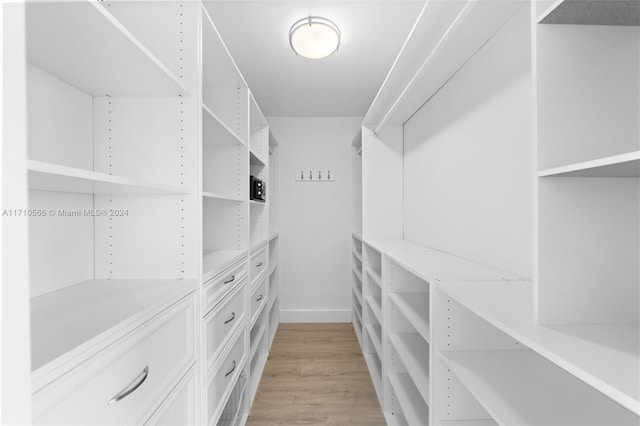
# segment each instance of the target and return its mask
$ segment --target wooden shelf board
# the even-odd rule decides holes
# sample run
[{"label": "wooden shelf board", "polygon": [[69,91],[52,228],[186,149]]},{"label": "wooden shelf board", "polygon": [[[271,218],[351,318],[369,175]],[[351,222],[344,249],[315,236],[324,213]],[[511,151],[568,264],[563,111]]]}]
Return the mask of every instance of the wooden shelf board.
[{"label": "wooden shelf board", "polygon": [[396,395],[404,416],[409,425],[420,425],[428,423],[429,413],[428,406],[424,403],[411,379],[407,374],[401,373],[387,374],[392,388]]},{"label": "wooden shelf board", "polygon": [[207,199],[211,199],[227,201],[238,202],[245,201],[242,199],[237,197],[224,195],[210,192],[207,192],[203,191],[202,196]]},{"label": "wooden shelf board", "polygon": [[[389,293],[389,297],[406,318],[418,332],[426,342],[430,342],[430,332],[428,320],[429,298],[429,293],[405,292],[407,293]],[[421,313],[427,314],[426,318]]]},{"label": "wooden shelf board", "polygon": [[409,375],[412,379],[425,404],[429,405],[430,398],[429,393],[430,384],[429,375],[429,345],[417,333],[390,333],[389,338],[396,350],[406,368]]},{"label": "wooden shelf board", "polygon": [[484,265],[441,251],[402,240],[394,239],[388,240],[365,241],[367,244],[382,252],[393,261],[415,275],[428,282],[436,280],[444,281],[449,280],[523,280],[520,276],[488,266]]},{"label": "wooden shelf board", "polygon": [[28,160],[28,167],[29,189],[36,190],[61,192],[91,194],[187,194],[190,192],[185,188],[147,182],[137,179],[133,179],[49,163],[33,160]]},{"label": "wooden shelf board", "polygon": [[168,279],[99,279],[82,282],[50,293],[31,298],[31,329],[32,365],[34,384],[70,360],[79,357],[89,356],[90,348],[98,347],[101,343],[125,334],[139,324],[195,289],[197,284],[196,280]]},{"label": "wooden shelf board", "polygon": [[379,357],[383,356],[382,355],[382,331],[380,326],[375,326],[371,324],[367,324],[366,327],[374,347]]},{"label": "wooden shelf board", "polygon": [[250,164],[253,166],[258,166],[262,167],[266,166],[266,163],[252,150],[250,150]]},{"label": "wooden shelf board", "polygon": [[437,284],[443,292],[477,315],[537,353],[593,387],[636,414],[640,416],[640,385],[637,379],[640,375],[640,327],[635,323],[621,324],[551,325],[538,325],[533,322],[533,284],[529,282],[449,282]]},{"label": "wooden shelf board", "polygon": [[530,350],[518,350],[486,351],[463,351],[441,352],[441,356],[447,365],[499,424],[542,426],[553,424],[569,426],[574,425],[578,426],[625,425],[637,424],[639,418],[599,392]]},{"label": "wooden shelf board", "polygon": [[221,249],[217,250],[203,250],[203,282],[205,282],[211,278],[212,278],[237,261],[248,254],[246,250],[234,250]]},{"label": "wooden shelf board", "polygon": [[245,145],[244,141],[205,104],[202,104],[203,116],[203,142],[215,145],[222,144],[241,145]]},{"label": "wooden shelf board", "polygon": [[591,25],[640,26],[640,3],[636,0],[618,0],[614,1],[608,0],[559,0],[550,6],[538,19],[538,23],[545,24]]},{"label": "wooden shelf board", "polygon": [[543,170],[538,173],[538,177],[640,177],[640,151],[636,151],[628,153],[564,166]]},{"label": "wooden shelf board", "polygon": [[370,308],[377,320],[379,324],[383,324],[381,307],[380,300],[372,296],[368,296],[367,295],[366,300]]},{"label": "wooden shelf board", "polygon": [[28,2],[26,6],[27,23],[27,61],[79,89],[93,96],[188,96],[187,89],[179,77],[175,75],[163,64],[99,2],[85,0],[77,2]]}]

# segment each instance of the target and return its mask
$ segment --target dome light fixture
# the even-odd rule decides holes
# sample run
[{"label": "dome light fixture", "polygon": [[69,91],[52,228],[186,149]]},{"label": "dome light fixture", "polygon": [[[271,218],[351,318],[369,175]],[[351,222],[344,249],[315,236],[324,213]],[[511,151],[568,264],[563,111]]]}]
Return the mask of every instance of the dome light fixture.
[{"label": "dome light fixture", "polygon": [[307,58],[318,59],[326,57],[337,51],[339,47],[341,34],[336,24],[327,19],[319,17],[309,16],[296,21],[292,26],[289,33],[289,37],[290,45],[296,54]]}]

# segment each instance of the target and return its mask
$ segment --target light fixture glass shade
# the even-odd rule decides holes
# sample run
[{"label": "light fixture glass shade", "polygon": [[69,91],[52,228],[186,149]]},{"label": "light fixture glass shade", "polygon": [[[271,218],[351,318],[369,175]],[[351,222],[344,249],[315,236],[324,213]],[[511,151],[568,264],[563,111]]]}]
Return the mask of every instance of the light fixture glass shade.
[{"label": "light fixture glass shade", "polygon": [[317,59],[326,57],[338,50],[340,42],[340,32],[337,26],[331,21],[327,19],[318,17],[306,17],[294,23],[289,32],[289,40],[292,48],[296,54],[303,56],[307,58]]}]

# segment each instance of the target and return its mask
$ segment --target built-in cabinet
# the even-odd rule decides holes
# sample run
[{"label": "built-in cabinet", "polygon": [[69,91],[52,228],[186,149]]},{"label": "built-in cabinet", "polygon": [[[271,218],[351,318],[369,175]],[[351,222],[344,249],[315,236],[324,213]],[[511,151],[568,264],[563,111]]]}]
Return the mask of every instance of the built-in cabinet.
[{"label": "built-in cabinet", "polygon": [[[22,354],[31,360],[31,419],[34,424],[175,424],[241,425],[246,421],[279,320],[277,298],[277,215],[270,222],[269,211],[277,211],[277,198],[265,202],[250,199],[249,176],[254,175],[277,188],[277,144],[258,105],[214,25],[215,18],[205,2],[60,2],[16,4],[6,10],[19,22],[23,12],[26,37],[26,102],[27,142],[24,174],[28,174],[28,209],[22,214],[28,221],[30,302],[30,352]],[[268,166],[274,157],[274,171]]]},{"label": "built-in cabinet", "polygon": [[[437,425],[638,425],[640,413],[638,319],[639,275],[640,138],[638,123],[640,103],[640,4],[634,2],[558,1],[552,2],[472,2],[438,6],[427,3],[407,43],[364,120],[361,141],[354,142],[352,251],[353,323],[388,425]],[[513,169],[494,185],[463,194],[457,190],[474,186],[475,161],[485,160],[486,176]],[[433,199],[453,205],[462,198],[475,218],[453,208],[443,215]],[[427,34],[439,31],[436,44],[421,55],[413,47],[429,45]],[[498,81],[486,69],[493,64],[512,77]],[[530,250],[512,237],[532,235]],[[522,116],[527,118],[516,127],[522,137],[513,139],[513,126]],[[474,97],[486,87],[493,87],[492,96]],[[426,26],[440,15],[443,27]],[[459,228],[470,224],[486,224],[486,229]],[[466,89],[458,107],[451,102]],[[478,36],[473,40],[463,38],[470,30]],[[492,18],[481,21],[480,15],[492,12]],[[528,195],[525,202],[509,193]],[[488,128],[494,129],[485,141],[483,132]],[[438,236],[430,243],[424,235]],[[482,116],[482,127],[473,121]]]}]

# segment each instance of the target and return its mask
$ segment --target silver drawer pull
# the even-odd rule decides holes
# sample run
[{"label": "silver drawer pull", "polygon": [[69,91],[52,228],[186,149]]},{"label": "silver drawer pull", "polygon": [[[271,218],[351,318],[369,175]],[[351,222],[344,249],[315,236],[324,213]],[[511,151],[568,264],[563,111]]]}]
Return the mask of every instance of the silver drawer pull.
[{"label": "silver drawer pull", "polygon": [[225,324],[225,325],[231,322],[235,319],[235,312],[232,312],[231,317],[223,323]]},{"label": "silver drawer pull", "polygon": [[236,367],[236,362],[234,359],[233,363],[233,367],[226,373],[225,372],[225,377],[230,376],[228,375],[232,374]]},{"label": "silver drawer pull", "polygon": [[263,294],[260,294],[256,300],[258,302],[262,300],[263,298]]},{"label": "silver drawer pull", "polygon": [[235,275],[232,275],[230,279],[226,281],[224,281],[224,285],[226,285],[234,281],[235,279]]},{"label": "silver drawer pull", "polygon": [[139,388],[146,379],[147,379],[149,371],[149,367],[147,365],[140,374],[129,384],[121,391],[117,394],[110,400],[108,401],[108,405],[110,406],[118,402],[126,397],[132,393]]},{"label": "silver drawer pull", "polygon": [[262,260],[261,263],[260,261],[257,265],[256,263],[256,267],[261,267],[263,264]]}]

